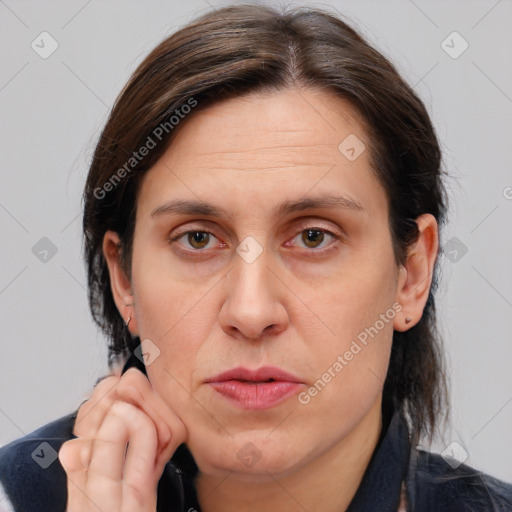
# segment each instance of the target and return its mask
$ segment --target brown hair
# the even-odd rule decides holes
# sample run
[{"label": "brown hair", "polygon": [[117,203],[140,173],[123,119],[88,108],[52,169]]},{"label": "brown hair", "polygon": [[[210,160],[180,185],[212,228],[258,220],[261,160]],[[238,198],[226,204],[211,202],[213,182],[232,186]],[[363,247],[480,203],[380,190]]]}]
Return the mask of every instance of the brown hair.
[{"label": "brown hair", "polygon": [[[278,10],[265,6],[247,4],[222,8],[201,17],[161,42],[140,64],[117,99],[95,150],[84,192],[84,249],[88,275],[89,302],[93,317],[109,339],[109,365],[133,351],[141,340],[130,338],[112,297],[107,266],[102,251],[103,236],[107,230],[114,230],[120,235],[124,269],[129,277],[137,198],[141,178],[163,154],[180,126],[179,121],[187,111],[183,105],[198,106],[194,112],[213,102],[251,92],[270,90],[278,91],[293,86],[328,90],[349,101],[364,121],[371,142],[369,150],[372,166],[388,197],[390,214],[389,222],[397,265],[405,261],[408,246],[417,239],[418,232],[415,218],[424,213],[431,213],[441,226],[445,216],[446,195],[442,180],[440,148],[432,125],[423,103],[401,78],[391,63],[337,16],[322,10],[305,8]],[[398,403],[406,413],[416,440],[421,433],[432,435],[446,399],[446,386],[436,322],[436,312],[433,292],[437,286],[437,263],[430,292],[421,320],[406,332],[394,332],[390,364],[384,388],[384,401]],[[142,159],[136,150],[150,144],[151,148]]]}]

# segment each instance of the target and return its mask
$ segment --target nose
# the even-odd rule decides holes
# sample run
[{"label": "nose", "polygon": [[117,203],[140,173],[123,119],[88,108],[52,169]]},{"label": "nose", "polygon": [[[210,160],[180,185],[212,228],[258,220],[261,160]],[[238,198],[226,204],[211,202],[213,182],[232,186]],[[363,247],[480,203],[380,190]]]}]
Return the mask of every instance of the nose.
[{"label": "nose", "polygon": [[234,266],[226,276],[224,282],[226,296],[219,315],[219,321],[222,328],[229,336],[242,340],[256,340],[267,336],[276,335],[284,331],[288,324],[288,315],[283,301],[284,297],[283,283],[269,266],[264,252],[254,261],[250,263],[239,257],[235,257]]}]

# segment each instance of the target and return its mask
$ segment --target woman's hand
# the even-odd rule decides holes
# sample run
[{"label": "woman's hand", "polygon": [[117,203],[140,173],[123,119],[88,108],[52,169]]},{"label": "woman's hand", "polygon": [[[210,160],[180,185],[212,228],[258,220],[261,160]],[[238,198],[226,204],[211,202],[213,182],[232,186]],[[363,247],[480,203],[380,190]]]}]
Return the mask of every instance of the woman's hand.
[{"label": "woman's hand", "polygon": [[79,409],[73,433],[79,438],[64,442],[59,452],[59,459],[66,472],[68,499],[66,512],[89,512],[101,510],[107,512],[156,512],[157,487],[165,465],[170,459],[179,445],[187,440],[187,430],[180,418],[153,390],[147,377],[137,369],[131,368],[121,376],[115,375],[104,378],[95,388],[91,397]]}]

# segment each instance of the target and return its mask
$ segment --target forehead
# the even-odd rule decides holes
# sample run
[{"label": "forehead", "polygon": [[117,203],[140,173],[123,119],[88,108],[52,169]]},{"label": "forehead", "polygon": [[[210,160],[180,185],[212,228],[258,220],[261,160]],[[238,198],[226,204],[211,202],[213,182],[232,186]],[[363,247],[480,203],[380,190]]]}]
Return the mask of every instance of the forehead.
[{"label": "forehead", "polygon": [[384,192],[374,174],[369,161],[369,140],[357,113],[348,102],[324,91],[289,89],[281,92],[257,93],[218,102],[196,112],[185,120],[168,149],[143,179],[139,201],[146,214],[162,201],[182,196],[196,200],[214,195],[224,203],[243,208],[254,198],[256,204],[267,204],[280,195],[294,200],[311,192],[322,194],[335,190],[354,198],[359,202],[366,201],[369,208],[381,209],[386,207]]},{"label": "forehead", "polygon": [[[180,155],[182,160],[188,157],[196,160],[204,155],[218,154],[218,160],[227,163],[234,161],[238,164],[243,163],[241,170],[252,170],[251,164],[252,158],[258,159],[258,170],[266,162],[270,166],[277,158],[280,164],[297,163],[293,160],[297,155],[302,160],[309,155],[313,158],[309,163],[332,164],[339,158],[338,144],[350,133],[358,133],[362,139],[366,137],[355,111],[347,101],[341,99],[325,91],[291,89],[279,92],[260,92],[218,102],[198,112],[186,122],[183,130],[179,131],[172,144],[177,151],[182,145],[195,146],[194,153]],[[194,141],[199,141],[201,145],[196,145]]]}]

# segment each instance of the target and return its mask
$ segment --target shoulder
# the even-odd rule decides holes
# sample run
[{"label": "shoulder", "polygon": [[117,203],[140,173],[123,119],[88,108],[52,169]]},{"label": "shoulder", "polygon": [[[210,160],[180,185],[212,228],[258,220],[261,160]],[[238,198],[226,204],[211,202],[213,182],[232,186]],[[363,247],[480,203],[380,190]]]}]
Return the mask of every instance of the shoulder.
[{"label": "shoulder", "polygon": [[420,450],[413,450],[409,475],[408,488],[411,503],[415,505],[412,509],[419,512],[433,510],[438,510],[485,512],[493,511],[498,512],[512,512],[512,484],[500,480],[464,464],[453,467],[439,455]]},{"label": "shoulder", "polygon": [[75,412],[51,422],[18,439],[0,448],[0,482],[7,497],[16,511],[31,512],[58,511],[65,510],[67,496],[66,483],[66,474],[58,459],[58,451],[64,442],[74,437],[72,433],[77,412]]}]

